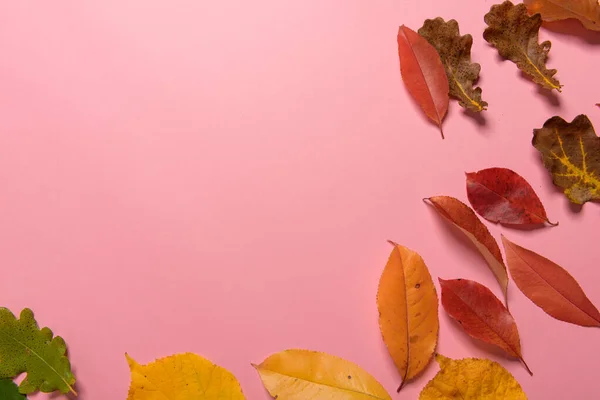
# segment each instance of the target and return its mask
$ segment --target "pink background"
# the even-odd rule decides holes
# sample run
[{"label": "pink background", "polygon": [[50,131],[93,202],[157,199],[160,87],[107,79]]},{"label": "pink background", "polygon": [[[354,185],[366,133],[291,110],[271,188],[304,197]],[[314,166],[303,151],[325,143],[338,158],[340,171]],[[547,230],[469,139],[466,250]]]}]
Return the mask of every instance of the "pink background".
[{"label": "pink background", "polygon": [[[579,211],[552,184],[531,143],[532,130],[556,113],[569,120],[584,112],[600,127],[599,91],[600,35],[584,32],[577,23],[558,24],[541,32],[542,39],[552,39],[550,66],[558,68],[563,94],[544,95],[509,62],[502,62],[482,38],[483,18],[492,1],[319,0],[201,1],[5,1],[0,4],[0,249],[2,304],[17,313],[25,306],[34,309],[38,321],[66,339],[82,400],[125,399],[129,382],[125,351],[142,363],[177,352],[194,351],[231,370],[238,377],[249,400],[269,398],[250,364],[286,348],[306,348],[326,351],[359,363],[393,393],[400,380],[380,337],[375,300],[377,282],[391,248],[385,241],[390,238],[422,254],[434,277],[475,279],[499,294],[498,286],[480,255],[420,200],[424,197],[444,193],[466,200],[464,172],[500,165],[516,170],[532,183],[559,227],[525,231],[489,226],[498,239],[500,233],[564,266],[576,277],[594,303],[600,304],[600,271],[598,265],[599,205],[587,204]],[[501,362],[519,380],[530,399],[588,399],[598,389],[600,332],[556,321],[537,308],[510,283],[510,306],[519,326],[524,356],[535,375],[531,378],[521,365],[472,341],[441,311],[440,352],[451,357],[488,357]],[[483,65],[481,85],[489,107],[483,124],[465,115],[454,101],[444,124],[446,141],[421,113],[401,84],[395,38],[400,23],[417,30],[425,18],[458,18],[462,33],[474,34],[473,59]],[[433,364],[420,379],[406,386],[399,398],[413,399],[438,369]]]}]

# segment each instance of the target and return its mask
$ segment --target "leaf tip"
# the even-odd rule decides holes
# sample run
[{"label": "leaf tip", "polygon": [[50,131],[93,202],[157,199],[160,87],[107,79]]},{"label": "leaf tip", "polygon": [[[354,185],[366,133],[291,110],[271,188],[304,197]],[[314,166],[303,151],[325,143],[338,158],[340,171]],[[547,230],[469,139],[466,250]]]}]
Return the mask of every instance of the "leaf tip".
[{"label": "leaf tip", "polygon": [[559,221],[558,221],[555,223],[552,222],[548,219],[546,219],[546,221],[550,226],[555,227],[559,225]]},{"label": "leaf tip", "polygon": [[388,243],[393,246],[399,246],[399,244],[398,243],[391,240],[387,240]]}]

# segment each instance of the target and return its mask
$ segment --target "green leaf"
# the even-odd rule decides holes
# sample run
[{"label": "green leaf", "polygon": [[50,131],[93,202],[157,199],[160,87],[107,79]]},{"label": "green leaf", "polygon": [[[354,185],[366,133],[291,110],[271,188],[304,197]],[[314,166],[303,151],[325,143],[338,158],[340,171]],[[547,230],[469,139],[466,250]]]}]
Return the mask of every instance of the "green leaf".
[{"label": "green leaf", "polygon": [[4,380],[0,380],[0,399],[5,400],[27,400],[26,396],[20,393],[17,385],[11,380],[7,379],[2,379]]},{"label": "green leaf", "polygon": [[31,310],[26,308],[21,312],[20,319],[16,319],[8,308],[0,308],[0,370],[0,379],[7,378],[13,378],[26,371],[27,376],[19,386],[19,392],[28,394],[39,390],[43,392],[52,392],[59,389],[62,393],[72,392],[76,394],[72,386],[75,382],[75,378],[71,370],[69,361],[65,355],[66,347],[64,340],[58,336],[53,338],[53,333],[49,328],[45,327],[40,330]]}]

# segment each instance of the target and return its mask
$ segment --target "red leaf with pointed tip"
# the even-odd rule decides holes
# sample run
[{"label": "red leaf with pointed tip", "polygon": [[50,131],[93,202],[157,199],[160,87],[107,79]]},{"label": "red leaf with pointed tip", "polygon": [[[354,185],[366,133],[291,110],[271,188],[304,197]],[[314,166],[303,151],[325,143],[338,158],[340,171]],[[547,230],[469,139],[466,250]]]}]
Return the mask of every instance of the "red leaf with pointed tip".
[{"label": "red leaf with pointed tip", "polygon": [[502,349],[508,354],[521,360],[529,373],[532,374],[522,357],[519,333],[513,317],[498,298],[486,287],[474,281],[463,279],[445,280],[439,279],[442,291],[441,298],[443,307],[449,315],[460,323],[466,333],[475,338],[496,346]]},{"label": "red leaf with pointed tip", "polygon": [[449,85],[444,67],[437,51],[426,39],[403,24],[399,29],[397,38],[402,78],[410,94],[419,104],[427,116],[438,125],[443,138],[443,133],[441,125],[448,108],[449,98]]},{"label": "red leaf with pointed tip", "polygon": [[513,279],[520,290],[533,302],[551,316],[560,320],[583,326],[589,326],[600,327],[600,312],[587,297],[578,283],[568,272],[558,265],[536,253],[515,244],[502,236],[507,262]]},{"label": "red leaf with pointed tip", "polygon": [[467,193],[470,204],[479,215],[488,220],[496,223],[521,225],[526,224],[541,224],[545,222],[555,225],[548,220],[544,207],[531,185],[522,177],[510,169],[502,168],[489,168],[473,173],[466,173]]}]

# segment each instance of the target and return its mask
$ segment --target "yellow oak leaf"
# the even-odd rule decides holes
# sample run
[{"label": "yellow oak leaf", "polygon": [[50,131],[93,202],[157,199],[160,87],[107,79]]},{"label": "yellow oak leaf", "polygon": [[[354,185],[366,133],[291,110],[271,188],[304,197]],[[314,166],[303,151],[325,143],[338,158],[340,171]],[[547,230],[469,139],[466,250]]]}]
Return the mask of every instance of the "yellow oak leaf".
[{"label": "yellow oak leaf", "polygon": [[131,372],[131,383],[127,400],[164,400],[168,399],[187,400],[241,400],[245,399],[238,381],[232,373],[202,357],[191,353],[184,353],[163,358],[142,366],[126,354]]},{"label": "yellow oak leaf", "polygon": [[485,359],[470,358],[457,360],[453,360],[438,354],[436,360],[440,366],[440,370],[436,375],[424,388],[420,394],[419,400],[528,400],[520,385],[508,371],[498,363]]},{"label": "yellow oak leaf", "polygon": [[279,400],[332,400],[391,400],[390,396],[377,380],[357,365],[341,358],[324,353],[314,351],[293,349],[284,351],[271,355],[259,365],[253,365],[270,395]]},{"label": "yellow oak leaf", "polygon": [[524,0],[524,3],[531,14],[539,13],[544,21],[552,21],[568,19],[578,19],[586,29],[600,31],[600,2],[597,0]]},{"label": "yellow oak leaf", "polygon": [[438,300],[435,288],[429,272],[422,258],[417,253],[395,243],[391,242],[394,246],[380,279],[377,296],[377,304],[379,312],[379,324],[383,339],[394,362],[402,378],[398,392],[405,383],[420,373],[428,364],[434,353],[437,342],[439,326],[438,311]]}]

